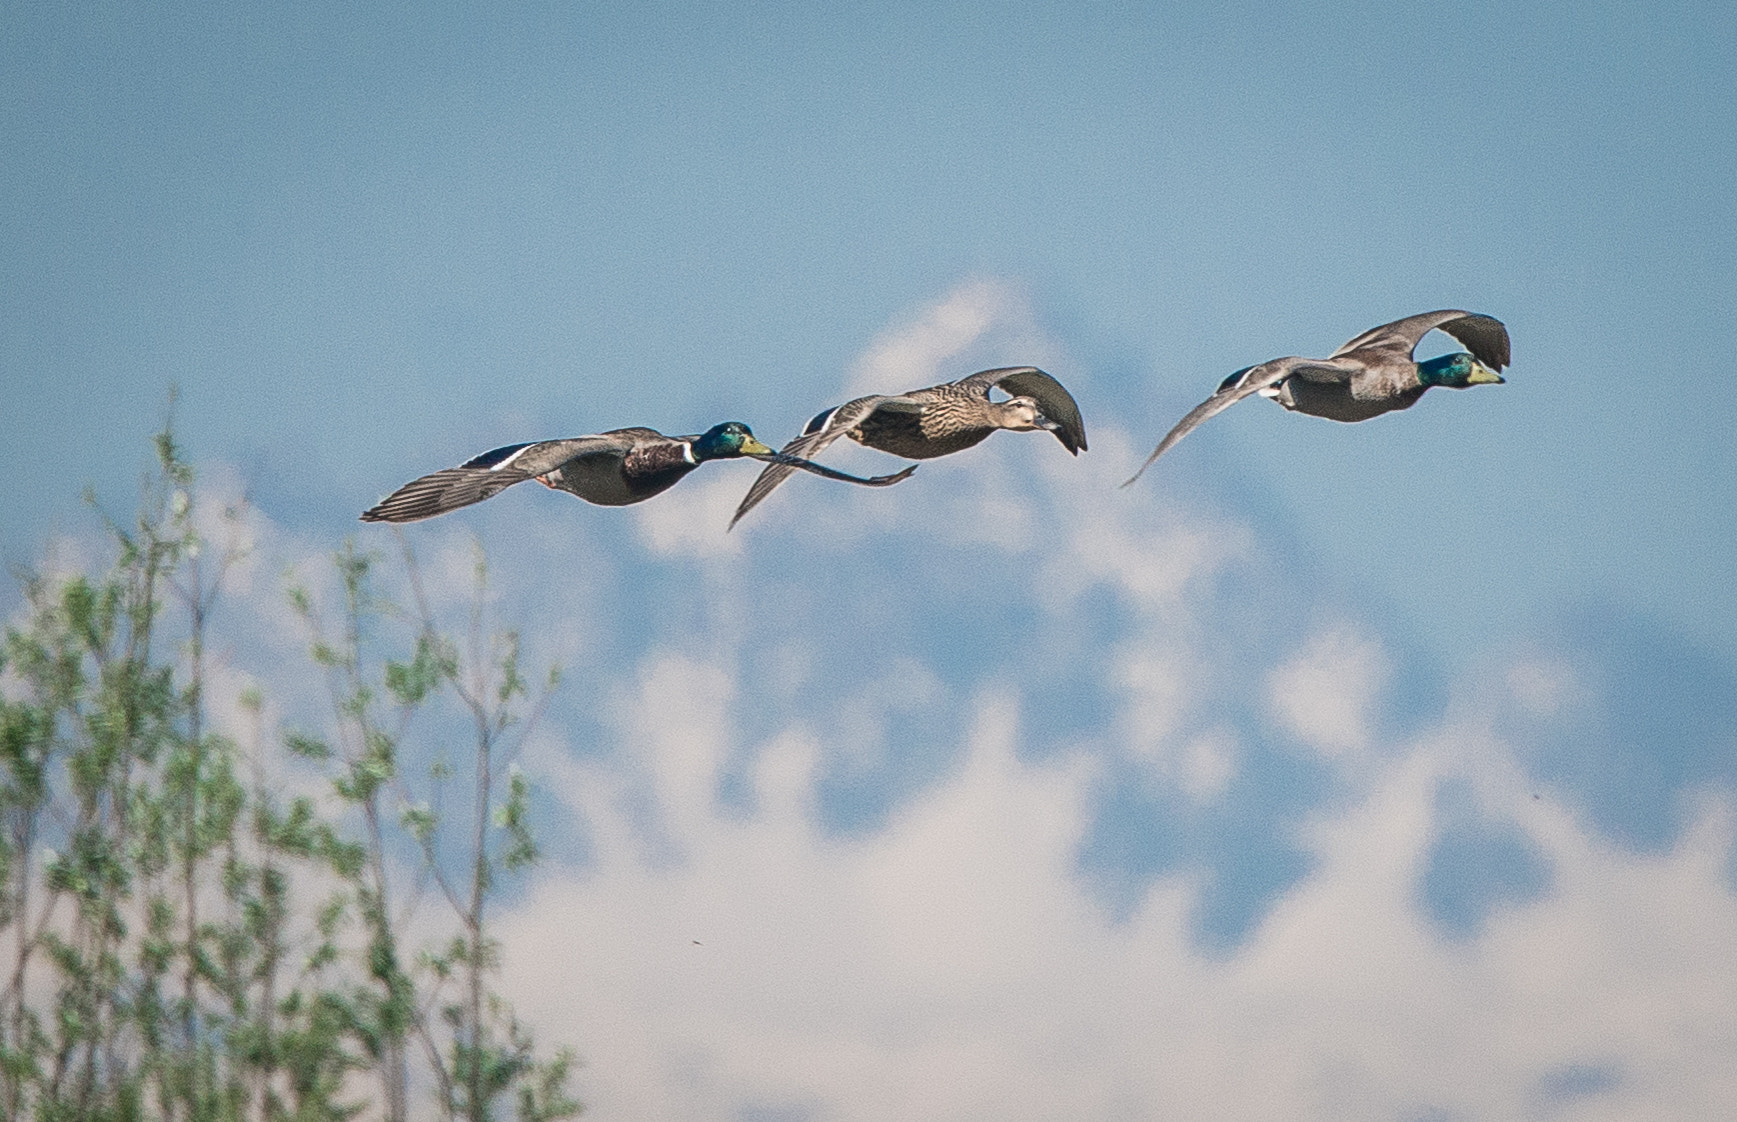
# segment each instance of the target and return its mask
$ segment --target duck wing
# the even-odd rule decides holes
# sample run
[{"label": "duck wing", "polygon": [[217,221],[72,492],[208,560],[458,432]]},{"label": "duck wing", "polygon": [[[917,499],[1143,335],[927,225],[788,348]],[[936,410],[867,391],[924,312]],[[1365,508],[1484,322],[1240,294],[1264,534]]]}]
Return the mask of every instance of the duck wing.
[{"label": "duck wing", "polygon": [[579,455],[602,453],[624,454],[647,435],[660,439],[661,435],[647,429],[625,429],[603,434],[511,445],[485,452],[459,466],[436,471],[405,484],[359,517],[362,521],[401,523],[420,521],[485,500],[515,484],[543,474]]},{"label": "duck wing", "polygon": [[[1284,357],[1238,371],[1226,378],[1212,396],[1185,415],[1166,435],[1134,475],[1121,486],[1125,487],[1134,483],[1159,457],[1205,421],[1246,397],[1276,386],[1299,370],[1315,380],[1340,380],[1335,369],[1317,361]],[[1345,372],[1339,377],[1348,378],[1350,372]]]},{"label": "duck wing", "polygon": [[1511,362],[1510,340],[1504,323],[1490,316],[1458,310],[1441,310],[1412,316],[1371,329],[1345,343],[1330,357],[1337,359],[1358,351],[1369,365],[1377,365],[1381,359],[1409,362],[1416,346],[1429,331],[1439,329],[1453,337],[1480,361],[1495,370],[1500,371]]},{"label": "duck wing", "polygon": [[[731,520],[731,527],[795,471],[881,408],[920,412],[925,405],[923,401],[904,395],[869,395],[821,412],[809,421],[800,435],[786,444],[778,454],[788,460],[769,462],[748,490]],[[885,485],[877,481],[895,482],[910,472],[906,471],[895,477],[875,477],[875,485]],[[807,465],[807,470],[819,469],[819,465]],[[831,469],[822,469],[816,474],[825,474]],[[799,459],[803,464],[788,462]]]},{"label": "duck wing", "polygon": [[1000,388],[1012,396],[1025,396],[1034,399],[1045,417],[1057,424],[1053,434],[1074,456],[1088,447],[1082,418],[1075,399],[1055,378],[1038,368],[1026,366],[985,370],[958,380],[954,385],[987,395],[991,387]]}]

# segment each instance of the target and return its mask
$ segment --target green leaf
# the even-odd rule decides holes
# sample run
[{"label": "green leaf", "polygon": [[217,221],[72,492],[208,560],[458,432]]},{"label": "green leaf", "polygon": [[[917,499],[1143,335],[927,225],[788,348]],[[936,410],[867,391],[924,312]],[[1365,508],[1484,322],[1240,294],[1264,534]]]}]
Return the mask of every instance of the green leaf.
[{"label": "green leaf", "polygon": [[419,844],[427,845],[432,837],[438,824],[438,818],[429,806],[425,803],[403,808],[400,813],[400,823]]},{"label": "green leaf", "polygon": [[292,731],[284,735],[285,746],[295,755],[312,760],[329,760],[333,755],[333,751],[325,741],[311,736]]}]

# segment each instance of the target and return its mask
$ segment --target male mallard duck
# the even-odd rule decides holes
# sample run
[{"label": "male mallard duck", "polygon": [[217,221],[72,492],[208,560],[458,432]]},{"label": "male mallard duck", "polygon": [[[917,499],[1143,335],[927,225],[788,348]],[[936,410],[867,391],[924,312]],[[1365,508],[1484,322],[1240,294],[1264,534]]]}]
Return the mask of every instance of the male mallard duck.
[{"label": "male mallard duck", "polygon": [[[1226,378],[1211,397],[1188,413],[1165,437],[1126,486],[1133,483],[1160,456],[1201,423],[1252,393],[1275,399],[1287,409],[1350,423],[1412,406],[1430,387],[1464,388],[1480,384],[1500,384],[1505,381],[1498,372],[1510,363],[1510,341],[1504,324],[1490,316],[1455,310],[1441,310],[1408,317],[1370,330],[1350,340],[1325,360],[1285,357],[1240,370]],[[1420,340],[1432,329],[1440,329],[1470,349],[1418,363],[1411,357]]]},{"label": "male mallard duck", "polygon": [[595,504],[617,506],[640,502],[667,490],[703,462],[747,456],[863,485],[886,486],[907,477],[915,466],[895,475],[861,478],[776,452],[756,439],[746,424],[730,422],[715,426],[702,435],[670,437],[648,428],[625,428],[594,435],[511,445],[491,450],[456,467],[440,470],[409,482],[360,516],[362,521],[403,523],[426,519],[488,498],[516,483],[532,479]]},{"label": "male mallard duck", "polygon": [[[1076,402],[1058,380],[1033,366],[984,370],[954,382],[894,395],[870,395],[824,411],[809,421],[801,434],[786,445],[781,453],[810,459],[843,435],[865,446],[914,459],[934,458],[969,448],[999,429],[1017,431],[1050,430],[1074,456],[1087,448],[1084,426]],[[732,526],[789,476],[792,465],[774,463],[765,468],[745,496],[731,521]],[[996,403],[989,398],[991,388],[998,388],[1014,396]]]}]

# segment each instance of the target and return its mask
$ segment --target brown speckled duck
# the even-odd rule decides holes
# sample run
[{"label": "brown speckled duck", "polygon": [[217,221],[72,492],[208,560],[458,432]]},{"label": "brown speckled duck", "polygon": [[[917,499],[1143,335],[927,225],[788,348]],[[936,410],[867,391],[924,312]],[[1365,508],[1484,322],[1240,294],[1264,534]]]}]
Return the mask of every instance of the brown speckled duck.
[{"label": "brown speckled duck", "polygon": [[[1084,425],[1076,401],[1058,381],[1040,369],[1028,366],[985,370],[953,382],[895,395],[869,395],[823,411],[808,422],[802,433],[783,448],[781,453],[809,459],[845,435],[862,445],[913,459],[930,459],[973,447],[997,430],[1052,432],[1072,455],[1087,449]],[[731,521],[732,526],[788,477],[794,465],[774,462],[764,469],[745,496]],[[1000,402],[990,400],[990,389],[999,389],[1013,396]]]}]

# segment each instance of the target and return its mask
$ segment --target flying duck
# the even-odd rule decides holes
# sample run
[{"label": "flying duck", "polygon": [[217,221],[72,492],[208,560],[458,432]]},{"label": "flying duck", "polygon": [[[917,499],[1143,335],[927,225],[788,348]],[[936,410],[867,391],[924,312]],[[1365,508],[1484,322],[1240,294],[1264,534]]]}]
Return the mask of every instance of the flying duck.
[{"label": "flying duck", "polygon": [[407,483],[360,516],[362,521],[404,523],[433,517],[486,499],[515,484],[531,479],[598,505],[619,506],[641,502],[667,490],[704,462],[746,456],[840,480],[873,486],[891,485],[908,476],[916,465],[894,475],[860,478],[775,451],[755,438],[746,424],[727,421],[699,435],[667,436],[646,427],[623,428],[593,435],[510,445],[486,452],[457,467],[442,469]]},{"label": "flying duck", "polygon": [[[1050,375],[1032,366],[988,369],[948,383],[895,395],[869,395],[826,410],[811,419],[800,434],[783,448],[781,454],[811,458],[845,435],[862,445],[913,459],[928,459],[946,455],[974,446],[999,429],[1015,431],[1049,430],[1074,456],[1088,447],[1079,408],[1067,390]],[[775,462],[768,465],[749,489],[732,519],[731,527],[786,479],[795,465]],[[990,400],[990,389],[999,389],[1013,396],[1000,402]]]},{"label": "flying duck", "polygon": [[[1416,315],[1377,327],[1350,340],[1325,360],[1291,357],[1276,359],[1237,371],[1225,379],[1211,397],[1188,413],[1166,436],[1124,487],[1136,481],[1152,463],[1201,423],[1252,393],[1271,398],[1289,410],[1346,422],[1362,421],[1389,411],[1407,409],[1432,387],[1465,388],[1471,385],[1504,383],[1500,372],[1510,361],[1510,341],[1505,325],[1490,316],[1457,310],[1442,310]],[[1446,332],[1470,351],[1448,354],[1419,363],[1412,356],[1421,338],[1434,328]]]}]

